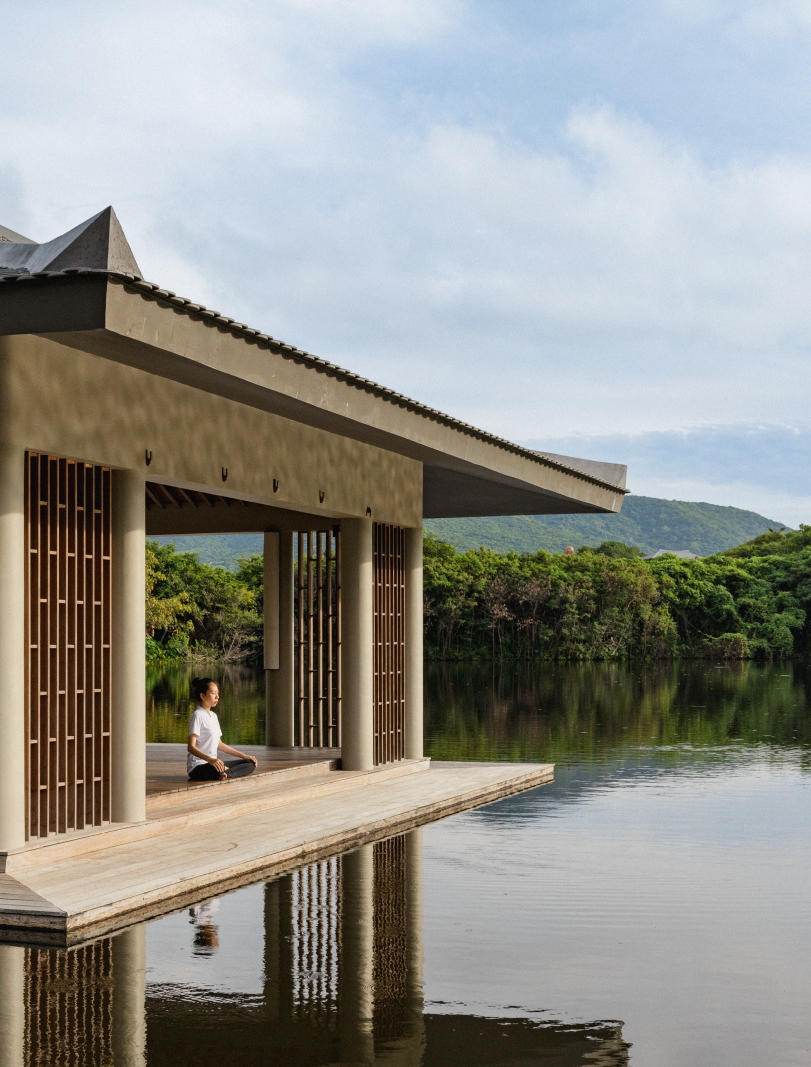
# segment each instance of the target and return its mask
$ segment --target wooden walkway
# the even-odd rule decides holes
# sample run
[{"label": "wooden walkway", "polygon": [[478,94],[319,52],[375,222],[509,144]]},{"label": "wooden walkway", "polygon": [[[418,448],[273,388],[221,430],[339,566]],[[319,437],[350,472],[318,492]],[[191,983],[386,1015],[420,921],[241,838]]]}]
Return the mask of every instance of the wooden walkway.
[{"label": "wooden walkway", "polygon": [[331,760],[321,760],[304,772],[255,776],[231,782],[155,795],[150,799],[147,823],[118,825],[9,857],[6,875],[0,875],[0,938],[21,940],[49,933],[63,944],[112,931],[117,927],[180,907],[216,888],[218,892],[260,878],[276,876],[305,863],[553,780],[553,766],[541,764],[478,764],[402,761],[367,773],[330,770]]}]

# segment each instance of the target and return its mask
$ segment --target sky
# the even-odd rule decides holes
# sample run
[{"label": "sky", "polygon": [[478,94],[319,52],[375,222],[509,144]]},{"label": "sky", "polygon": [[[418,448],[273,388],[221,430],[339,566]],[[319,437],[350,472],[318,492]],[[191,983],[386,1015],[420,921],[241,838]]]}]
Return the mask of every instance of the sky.
[{"label": "sky", "polygon": [[811,288],[811,0],[230,0],[136,4],[0,0],[5,88],[0,100],[0,223],[42,242],[113,204],[146,279],[496,434],[539,448],[628,464],[628,485],[635,493],[745,507],[790,526],[811,521],[811,414],[810,406]]}]

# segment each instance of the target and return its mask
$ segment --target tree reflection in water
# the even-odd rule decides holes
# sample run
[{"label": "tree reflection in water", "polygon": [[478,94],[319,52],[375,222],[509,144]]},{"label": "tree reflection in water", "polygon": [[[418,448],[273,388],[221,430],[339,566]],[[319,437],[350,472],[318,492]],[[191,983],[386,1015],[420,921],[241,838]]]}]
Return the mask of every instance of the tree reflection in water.
[{"label": "tree reflection in water", "polygon": [[[589,1026],[423,1012],[422,842],[420,829],[315,863],[263,886],[262,943],[253,946],[264,977],[258,994],[147,981],[146,923],[71,950],[1,946],[0,1059],[5,1067],[41,1064],[77,1065],[169,1065],[226,1060],[244,1065],[282,1063],[291,1065],[344,1064],[440,1065],[499,1064],[545,1061],[563,1065],[624,1065],[629,1057],[620,1022],[599,1022]],[[192,942],[216,925],[212,908],[205,903],[192,907]],[[217,953],[217,944],[206,934],[206,953]]]}]

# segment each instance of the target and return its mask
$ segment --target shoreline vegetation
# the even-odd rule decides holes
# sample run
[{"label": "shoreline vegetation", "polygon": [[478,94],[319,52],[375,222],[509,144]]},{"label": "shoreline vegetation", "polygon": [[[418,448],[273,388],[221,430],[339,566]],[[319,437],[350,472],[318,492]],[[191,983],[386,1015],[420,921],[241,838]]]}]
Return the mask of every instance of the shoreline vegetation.
[{"label": "shoreline vegetation", "polygon": [[[428,660],[445,661],[479,659],[532,662],[662,661],[682,657],[730,660],[783,658],[808,652],[811,645],[811,525],[795,531],[769,531],[737,547],[707,558],[686,560],[670,555],[644,561],[639,550],[612,540],[564,556],[541,551],[534,554],[500,553],[484,548],[461,552],[429,533],[424,542],[425,653]],[[187,661],[233,663],[259,661],[262,643],[262,556],[243,558],[235,572],[201,563],[193,552],[175,552],[173,545],[147,541],[146,660],[151,664]]]}]

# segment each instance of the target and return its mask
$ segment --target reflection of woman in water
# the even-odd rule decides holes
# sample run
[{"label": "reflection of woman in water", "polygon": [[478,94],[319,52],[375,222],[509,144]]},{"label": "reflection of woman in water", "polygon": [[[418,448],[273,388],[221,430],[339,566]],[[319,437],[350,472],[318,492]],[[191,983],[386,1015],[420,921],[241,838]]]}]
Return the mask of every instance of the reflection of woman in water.
[{"label": "reflection of woman in water", "polygon": [[[255,757],[246,754],[224,743],[218,718],[214,708],[219,702],[218,684],[212,679],[207,677],[193,679],[192,697],[198,703],[190,718],[188,742],[187,769],[189,778],[194,781],[224,780],[249,775],[255,770],[257,762]],[[219,750],[239,758],[226,761],[219,759]]]},{"label": "reflection of woman in water", "polygon": [[218,927],[214,921],[220,903],[216,899],[203,902],[193,906],[189,909],[190,921],[195,925],[194,940],[194,955],[208,955],[214,952],[218,946]]}]

